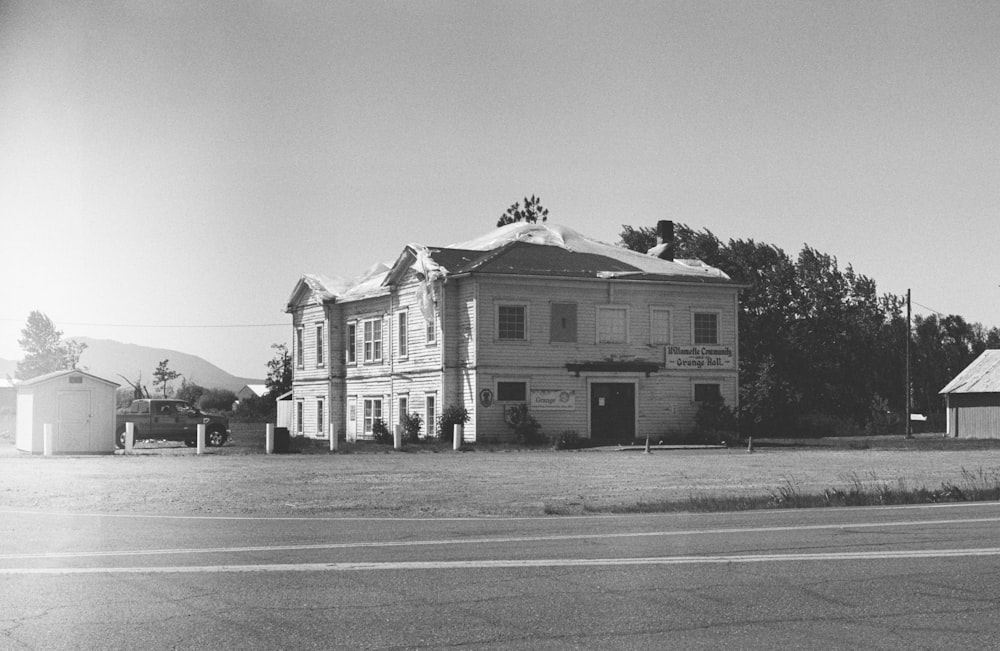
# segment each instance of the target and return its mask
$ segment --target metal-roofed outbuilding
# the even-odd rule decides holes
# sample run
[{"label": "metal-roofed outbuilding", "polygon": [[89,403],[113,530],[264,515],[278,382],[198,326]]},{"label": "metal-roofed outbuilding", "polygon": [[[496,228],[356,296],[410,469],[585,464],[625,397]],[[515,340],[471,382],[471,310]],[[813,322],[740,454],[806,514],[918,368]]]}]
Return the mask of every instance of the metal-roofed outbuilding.
[{"label": "metal-roofed outbuilding", "polygon": [[1000,350],[986,350],[941,390],[940,394],[946,397],[947,434],[954,437],[973,438],[1000,438]]}]

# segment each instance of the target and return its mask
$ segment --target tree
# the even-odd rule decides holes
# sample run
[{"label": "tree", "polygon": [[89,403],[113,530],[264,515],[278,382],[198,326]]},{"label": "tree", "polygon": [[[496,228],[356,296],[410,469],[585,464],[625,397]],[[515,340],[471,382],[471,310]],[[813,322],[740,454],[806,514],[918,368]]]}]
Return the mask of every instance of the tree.
[{"label": "tree", "polygon": [[509,224],[523,221],[530,223],[536,223],[540,217],[542,222],[546,222],[549,211],[542,206],[539,198],[533,195],[529,198],[525,197],[523,209],[520,205],[520,202],[516,202],[506,210],[497,223],[497,227],[501,227]]},{"label": "tree", "polygon": [[273,402],[281,395],[292,389],[293,371],[291,356],[285,344],[272,344],[270,348],[275,349],[275,356],[267,364],[269,371],[264,383],[267,389],[266,396]]},{"label": "tree", "polygon": [[76,342],[72,340],[62,342],[62,333],[44,313],[36,310],[29,314],[25,328],[21,330],[22,337],[17,341],[25,353],[25,358],[18,362],[15,374],[18,379],[27,380],[55,371],[76,368],[86,344]]},{"label": "tree", "polygon": [[189,382],[187,379],[182,377],[182,384],[176,391],[174,397],[187,402],[193,406],[197,406],[199,400],[205,392],[205,388],[193,382]]},{"label": "tree", "polygon": [[181,375],[173,370],[169,369],[168,365],[169,359],[164,359],[159,364],[153,374],[154,378],[153,384],[160,387],[164,398],[168,397],[169,382],[174,380]]},{"label": "tree", "polygon": [[237,396],[233,391],[226,389],[206,389],[200,399],[199,407],[207,411],[230,411],[237,400]]}]

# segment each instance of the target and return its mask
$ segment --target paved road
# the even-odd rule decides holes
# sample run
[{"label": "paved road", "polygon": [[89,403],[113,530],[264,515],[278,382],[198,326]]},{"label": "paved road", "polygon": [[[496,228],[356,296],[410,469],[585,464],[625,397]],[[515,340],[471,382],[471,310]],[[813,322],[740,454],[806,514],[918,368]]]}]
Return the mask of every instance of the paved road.
[{"label": "paved road", "polygon": [[989,648],[1000,638],[1000,504],[868,509],[832,509],[734,514],[514,519],[409,520],[107,516],[0,511],[0,649],[390,648],[619,649],[700,648]]}]

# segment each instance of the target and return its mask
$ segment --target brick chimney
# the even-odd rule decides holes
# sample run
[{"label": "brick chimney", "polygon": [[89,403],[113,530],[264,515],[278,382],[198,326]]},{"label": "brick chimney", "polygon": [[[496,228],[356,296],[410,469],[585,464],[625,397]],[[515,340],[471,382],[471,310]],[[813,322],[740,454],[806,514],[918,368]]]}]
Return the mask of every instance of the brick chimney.
[{"label": "brick chimney", "polygon": [[666,220],[661,220],[657,222],[657,241],[658,257],[670,261],[674,261],[674,225],[672,221]]}]

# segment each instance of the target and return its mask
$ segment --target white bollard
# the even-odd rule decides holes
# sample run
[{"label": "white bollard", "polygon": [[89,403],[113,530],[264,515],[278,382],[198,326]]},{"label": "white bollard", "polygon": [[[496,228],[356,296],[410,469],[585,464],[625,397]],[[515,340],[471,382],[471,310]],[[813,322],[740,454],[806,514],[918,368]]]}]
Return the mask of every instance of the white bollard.
[{"label": "white bollard", "polygon": [[329,431],[329,442],[330,446],[329,448],[331,452],[337,451],[338,447],[338,435],[334,428],[334,427],[331,423],[328,427]]},{"label": "white bollard", "polygon": [[394,424],[393,432],[394,450],[401,450],[403,446],[402,445],[402,425],[398,424]]},{"label": "white bollard", "polygon": [[204,453],[205,451],[206,427],[204,423],[202,423],[197,425],[197,449],[196,454],[200,455]]},{"label": "white bollard", "polygon": [[133,451],[135,438],[134,437],[134,423],[130,422],[126,423],[125,436],[125,442],[124,449],[125,453],[130,453]]},{"label": "white bollard", "polygon": [[454,424],[453,445],[453,450],[458,451],[461,449],[462,444],[464,436],[463,429],[464,431],[464,426],[461,424]]},{"label": "white bollard", "polygon": [[43,425],[43,456],[52,456],[54,451],[53,446],[54,441],[53,438],[53,425],[47,423]]},{"label": "white bollard", "polygon": [[274,433],[275,425],[268,423],[266,426],[265,449],[265,454],[274,454]]}]

